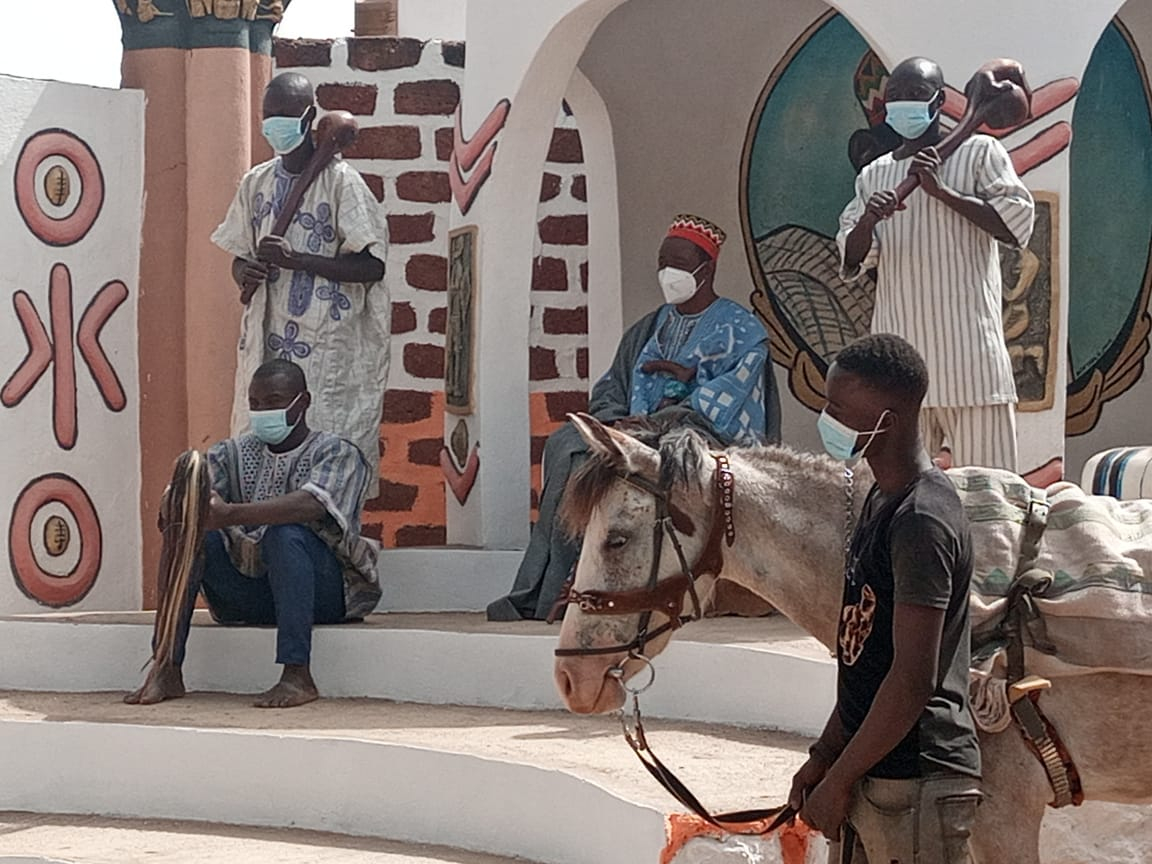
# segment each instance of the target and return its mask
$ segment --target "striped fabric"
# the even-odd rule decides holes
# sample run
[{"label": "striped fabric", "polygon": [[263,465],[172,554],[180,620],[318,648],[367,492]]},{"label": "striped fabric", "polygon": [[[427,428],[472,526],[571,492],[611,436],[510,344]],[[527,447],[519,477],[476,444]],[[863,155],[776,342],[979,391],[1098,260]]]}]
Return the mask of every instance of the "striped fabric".
[{"label": "striped fabric", "polygon": [[[377,549],[360,535],[361,512],[370,474],[368,465],[358,448],[346,440],[326,432],[312,431],[302,444],[286,453],[273,453],[251,432],[213,445],[207,453],[214,491],[227,503],[251,503],[269,500],[299,490],[306,491],[319,501],[328,513],[325,519],[309,526],[332,550],[342,565],[345,585],[345,607],[348,618],[362,617],[373,610],[382,596],[376,569]],[[262,576],[264,569],[258,544],[263,537],[266,526],[237,526],[223,529],[229,554],[238,570],[250,577]]]},{"label": "striped fabric", "polygon": [[1081,487],[1092,494],[1109,496],[1122,500],[1152,499],[1152,447],[1128,447],[1107,450],[1093,456],[1086,464],[1082,472]]},{"label": "striped fabric", "polygon": [[[912,343],[926,359],[931,383],[925,404],[932,407],[966,407],[1016,402],[1017,397],[1010,358],[1003,338],[1001,277],[997,241],[954,210],[918,190],[906,199],[906,208],[876,227],[870,252],[860,268],[843,276],[855,280],[864,269],[878,268],[876,301],[871,332],[898,334]],[[1005,148],[992,137],[977,135],[964,142],[939,170],[942,183],[958,193],[981,198],[993,206],[1020,245],[1027,244],[1033,229],[1034,207],[1032,196],[1016,175]],[[841,215],[837,239],[842,262],[846,237],[862,216],[867,200],[878,191],[894,189],[907,175],[909,162],[886,154],[864,168],[856,182],[856,195]]]},{"label": "striped fabric", "polygon": [[[970,521],[974,554],[970,608],[974,662],[1003,677],[1004,635],[1000,627],[1019,560],[1023,532],[1031,500],[1038,495],[1049,504],[1047,524],[1032,568],[1052,581],[1034,596],[1033,602],[1043,624],[1030,623],[1025,665],[1030,673],[1048,677],[1112,670],[1152,676],[1152,500],[1124,501],[1089,494],[1073,483],[1062,481],[1038,492],[1012,473],[978,468],[948,471]],[[990,657],[992,668],[982,665]],[[1037,637],[1048,645],[1037,646]]]},{"label": "striped fabric", "polygon": [[952,455],[952,465],[957,468],[971,466],[1001,469],[1018,472],[1017,430],[1014,404],[1009,403],[968,408],[925,408],[921,410],[920,423],[922,442],[930,455],[935,456],[943,446],[948,446]]}]

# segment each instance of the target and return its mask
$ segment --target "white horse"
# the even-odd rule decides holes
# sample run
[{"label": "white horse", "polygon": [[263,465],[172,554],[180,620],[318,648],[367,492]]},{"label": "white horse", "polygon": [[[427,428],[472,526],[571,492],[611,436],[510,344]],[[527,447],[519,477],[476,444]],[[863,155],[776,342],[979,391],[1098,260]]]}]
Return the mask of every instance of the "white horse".
[{"label": "white horse", "polygon": [[[734,483],[734,544],[722,546],[724,576],[761,596],[830,649],[835,646],[841,603],[844,544],[849,501],[858,516],[872,478],[861,465],[852,495],[847,495],[843,464],[781,448],[755,448],[728,451]],[[699,440],[687,435],[663,455],[642,443],[582,415],[572,419],[592,449],[592,463],[570,483],[564,518],[585,535],[574,584],[574,592],[623,592],[647,589],[653,575],[664,581],[683,570],[673,544],[665,534],[658,572],[652,575],[657,498],[645,486],[666,488],[686,561],[698,562],[719,518],[713,495],[715,463]],[[1041,699],[1041,707],[1060,734],[1079,769],[1086,800],[1132,804],[1152,802],[1152,686],[1145,676],[1104,673],[1061,678]],[[1014,726],[997,735],[981,734],[985,793],[972,843],[976,864],[1040,864],[1038,844],[1041,822],[1052,793],[1042,768]],[[621,648],[634,642],[642,616],[587,614],[575,603],[568,605],[559,640],[559,650],[608,652],[558,657],[555,667],[556,684],[568,708],[577,713],[602,713],[621,707],[625,697],[616,668],[623,666],[626,678],[640,669]],[[668,630],[645,644],[645,656],[658,655],[672,635]],[[669,618],[655,612],[648,629],[655,632]]]}]

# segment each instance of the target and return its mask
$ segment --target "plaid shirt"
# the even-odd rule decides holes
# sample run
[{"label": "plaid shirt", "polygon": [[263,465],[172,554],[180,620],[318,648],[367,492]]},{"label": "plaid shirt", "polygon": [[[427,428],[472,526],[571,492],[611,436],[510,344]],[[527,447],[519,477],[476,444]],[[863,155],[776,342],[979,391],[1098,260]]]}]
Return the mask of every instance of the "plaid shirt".
[{"label": "plaid shirt", "polygon": [[[251,433],[215,444],[207,453],[214,492],[228,503],[251,503],[269,500],[300,490],[306,491],[325,507],[326,517],[308,526],[332,549],[344,571],[346,615],[351,618],[362,617],[374,609],[382,594],[378,579],[376,548],[360,534],[361,511],[370,474],[366,460],[354,445],[330,433],[312,431],[301,445],[288,452],[275,453]],[[245,576],[262,577],[264,569],[258,546],[267,526],[234,526],[223,530],[232,562]]]}]

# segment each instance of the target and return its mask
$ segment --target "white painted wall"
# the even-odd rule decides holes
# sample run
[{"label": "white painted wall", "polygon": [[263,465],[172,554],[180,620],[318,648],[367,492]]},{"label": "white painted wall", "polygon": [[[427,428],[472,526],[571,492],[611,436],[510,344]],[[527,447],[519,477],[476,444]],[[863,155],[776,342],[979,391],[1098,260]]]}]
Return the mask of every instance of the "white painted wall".
[{"label": "white painted wall", "polygon": [[[143,93],[0,77],[0,225],[0,262],[0,380],[9,381],[28,353],[28,343],[13,308],[14,298],[23,291],[42,322],[54,351],[49,366],[18,403],[12,390],[5,390],[7,407],[0,407],[0,435],[6,443],[0,475],[0,612],[34,611],[43,607],[20,591],[9,566],[21,545],[30,545],[29,559],[46,570],[39,579],[57,591],[80,576],[96,546],[94,532],[83,528],[83,504],[44,501],[28,529],[13,529],[17,550],[9,542],[14,505],[24,487],[45,474],[64,473],[87,492],[99,521],[103,545],[93,587],[76,609],[139,609],[141,589],[140,568],[138,385],[136,338],[136,305],[143,190]],[[104,287],[118,279],[127,290],[127,299],[112,312],[98,339],[126,397],[116,411],[105,402],[116,398],[107,382],[101,392],[81,354],[78,335],[83,321],[95,326],[97,318],[84,316],[90,304],[113,299],[117,289]],[[39,240],[22,216],[13,191],[22,149],[41,130],[60,129],[75,137],[36,138],[50,145],[36,158],[26,155],[24,163],[31,172],[24,211],[55,245]],[[91,229],[79,240],[49,234],[79,221],[89,203],[99,201],[100,183],[93,176],[84,181],[84,165],[98,163],[102,175],[103,203],[87,220]],[[45,190],[44,172],[55,165],[62,168],[70,186],[61,206],[50,201]],[[54,414],[70,415],[60,396],[74,393],[76,430],[74,447],[66,430],[63,445],[54,433]],[[61,517],[68,529],[66,548],[46,548],[43,523],[50,513]],[[49,277],[54,268],[62,274],[61,264],[70,273],[71,291],[61,291],[61,308],[49,310]],[[64,146],[80,148],[67,159],[56,155]],[[75,383],[53,377],[74,368]],[[19,566],[27,585],[32,565],[27,562]],[[75,138],[85,141],[93,156],[84,155]]]},{"label": "white painted wall", "polygon": [[466,0],[400,0],[398,7],[398,32],[400,36],[429,40],[434,39],[448,41],[462,40],[465,36]]},{"label": "white painted wall", "polygon": [[579,126],[584,156],[583,170],[587,179],[589,232],[588,257],[589,273],[588,296],[588,315],[589,381],[595,383],[610,366],[623,332],[620,214],[615,142],[611,119],[603,98],[578,68],[573,73],[566,98],[574,113]]}]

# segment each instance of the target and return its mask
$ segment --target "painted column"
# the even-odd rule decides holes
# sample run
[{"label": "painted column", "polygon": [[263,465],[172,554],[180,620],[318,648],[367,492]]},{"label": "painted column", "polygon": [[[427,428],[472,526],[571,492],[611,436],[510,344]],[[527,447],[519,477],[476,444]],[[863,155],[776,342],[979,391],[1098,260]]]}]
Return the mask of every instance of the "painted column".
[{"label": "painted column", "polygon": [[223,217],[243,172],[269,155],[258,131],[262,92],[271,74],[272,31],[290,0],[115,0],[122,26],[124,50],[122,86],[143,89],[147,97],[145,156],[145,210],[141,260],[139,318],[142,465],[143,577],[145,606],[154,603],[154,581],[160,545],[154,522],[159,496],[169,479],[174,456],[188,447],[204,448],[228,434],[240,306],[230,272],[230,257],[210,244],[209,235]]},{"label": "painted column", "polygon": [[468,68],[455,147],[453,229],[476,227],[474,256],[466,263],[450,255],[450,320],[455,278],[463,266],[473,273],[471,371],[457,382],[470,392],[466,404],[446,419],[445,437],[465,435],[479,463],[461,466],[465,478],[476,472],[464,505],[448,498],[448,541],[490,548],[514,548],[526,545],[529,527],[529,388],[528,357],[531,283],[539,184],[558,107],[564,97],[577,62],[597,24],[623,0],[546,0],[513,9],[495,0],[469,4],[467,43],[471,61]]}]

